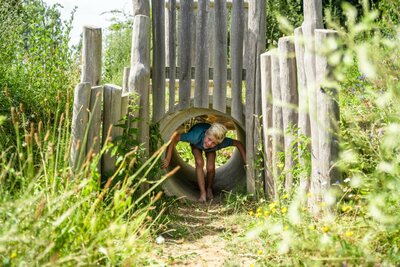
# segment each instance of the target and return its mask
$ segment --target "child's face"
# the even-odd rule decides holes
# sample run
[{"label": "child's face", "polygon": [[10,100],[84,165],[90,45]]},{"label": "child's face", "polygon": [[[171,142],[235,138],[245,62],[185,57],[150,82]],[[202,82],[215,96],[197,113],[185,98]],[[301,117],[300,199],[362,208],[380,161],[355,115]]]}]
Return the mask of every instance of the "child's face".
[{"label": "child's face", "polygon": [[214,147],[218,145],[218,143],[215,137],[206,133],[204,140],[204,144],[203,145],[204,149],[209,149]]}]

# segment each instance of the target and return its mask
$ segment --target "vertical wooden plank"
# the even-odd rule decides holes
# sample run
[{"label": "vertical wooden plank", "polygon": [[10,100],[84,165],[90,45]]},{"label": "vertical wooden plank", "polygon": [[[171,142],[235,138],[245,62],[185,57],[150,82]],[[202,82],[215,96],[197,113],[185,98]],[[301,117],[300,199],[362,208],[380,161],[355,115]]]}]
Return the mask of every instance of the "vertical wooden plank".
[{"label": "vertical wooden plank", "polygon": [[[214,5],[210,5],[210,9],[208,15],[208,33],[207,41],[209,49],[209,51],[214,48],[214,42],[215,20],[215,9]],[[210,52],[212,53],[209,53],[209,68],[213,68],[214,66],[214,53]]]},{"label": "vertical wooden plank", "polygon": [[188,0],[180,3],[180,12],[179,16],[180,18],[179,22],[180,34],[179,46],[180,56],[180,68],[179,91],[179,108],[182,109],[189,108],[190,104],[191,84],[191,47],[192,45],[191,24],[193,0]]},{"label": "vertical wooden plank", "polygon": [[170,22],[169,29],[169,67],[170,65],[169,72],[169,111],[173,111],[175,107],[175,89],[176,67],[176,0],[169,0],[169,11],[170,9],[169,18],[169,24]]},{"label": "vertical wooden plank", "polygon": [[[111,142],[121,133],[121,129],[115,126],[118,124],[121,117],[121,102],[122,88],[114,85],[105,84],[104,89],[104,101],[103,118],[103,146],[105,142]],[[107,151],[103,156],[102,161],[102,169],[103,175],[108,175],[114,171],[116,162],[116,157],[111,155],[111,151]]]},{"label": "vertical wooden plank", "polygon": [[284,137],[285,165],[284,164],[285,180],[285,188],[287,192],[291,192],[293,181],[293,171],[297,161],[296,158],[297,143],[294,142],[297,138],[297,132],[298,114],[297,112],[298,104],[297,80],[295,54],[294,39],[291,35],[290,37],[285,37],[279,38],[278,44],[280,68],[280,80],[281,90],[283,123]]},{"label": "vertical wooden plank", "polygon": [[[91,88],[89,109],[90,113],[88,128],[89,126],[86,149],[88,153],[99,154],[100,152],[102,140],[101,139],[102,113],[101,115],[102,110],[103,94],[103,86],[96,86]],[[101,171],[101,165],[99,161],[98,170]]]},{"label": "vertical wooden plank", "polygon": [[243,19],[244,23],[243,30],[244,28],[243,37],[243,59],[244,57],[243,64],[244,64],[242,68],[247,69],[247,60],[244,60],[247,58],[248,44],[248,40],[249,36],[248,32],[249,32],[248,24],[249,18],[248,19],[249,9],[247,4],[247,7],[244,8],[244,15]]},{"label": "vertical wooden plank", "polygon": [[[318,136],[318,124],[316,119],[318,115],[316,99],[316,94],[317,90],[316,85],[315,50],[314,30],[317,29],[323,28],[322,15],[322,0],[304,0],[303,3],[304,17],[304,21],[302,25],[305,45],[304,61],[308,95],[309,105],[310,124],[311,134],[311,178],[310,191],[311,189],[313,180],[318,180],[318,164],[319,154],[318,149],[319,145]],[[309,205],[318,205],[315,203],[311,204],[313,201],[311,196]]]},{"label": "vertical wooden plank", "polygon": [[87,127],[89,116],[88,110],[90,101],[90,91],[91,87],[89,82],[83,82],[85,83],[80,83],[75,87],[74,94],[74,101],[72,118],[71,133],[70,165],[72,173],[76,173],[80,169],[83,163],[86,158],[86,135]]},{"label": "vertical wooden plank", "polygon": [[90,26],[84,26],[83,29],[82,59],[82,65],[81,82],[90,82],[92,87],[100,84],[101,77],[102,59],[102,32],[101,28],[94,27]]},{"label": "vertical wooden plank", "polygon": [[123,77],[122,86],[123,93],[128,92],[129,92],[129,81],[130,67],[124,67]]},{"label": "vertical wooden plank", "polygon": [[263,137],[264,155],[264,177],[265,175],[264,190],[265,190],[267,199],[271,200],[274,198],[276,190],[275,186],[275,182],[273,178],[272,171],[272,137],[270,133],[272,126],[272,87],[271,83],[272,75],[271,56],[271,52],[266,52],[261,55],[261,84],[262,106]]},{"label": "vertical wooden plank", "polygon": [[196,68],[195,77],[195,83],[194,106],[196,107],[200,107],[209,108],[209,101],[208,82],[209,78],[208,67],[208,45],[207,41],[208,31],[208,27],[207,23],[209,6],[209,0],[199,0],[198,6],[197,21],[196,52],[196,59],[195,63]]},{"label": "vertical wooden plank", "polygon": [[258,133],[256,127],[256,117],[261,114],[261,90],[260,67],[260,61],[259,57],[261,52],[265,50],[265,16],[266,0],[260,0],[258,1],[249,1],[248,42],[248,49],[246,57],[248,57],[246,75],[246,149],[247,159],[249,167],[247,169],[247,189],[249,193],[255,193],[261,189],[260,181],[256,182],[256,178],[264,175],[257,171],[254,165],[258,142],[259,144]]},{"label": "vertical wooden plank", "polygon": [[215,60],[214,65],[214,74],[213,79],[214,83],[213,96],[213,109],[223,112],[227,111],[226,110],[227,70],[227,15],[226,0],[215,0],[215,12],[214,47],[214,58],[219,60]]},{"label": "vertical wooden plank", "polygon": [[[297,74],[299,101],[298,124],[299,132],[299,136],[302,136],[310,138],[311,137],[310,126],[310,119],[308,111],[308,98],[306,78],[305,72],[304,57],[305,50],[304,45],[304,40],[303,36],[302,27],[299,27],[294,30],[295,38],[295,48],[296,58]],[[310,173],[306,171],[307,169],[308,159],[305,158],[304,150],[299,145],[298,152],[299,166],[301,170],[300,177],[300,190],[304,193],[308,192],[309,188],[310,178]],[[309,145],[307,149],[312,149]]]},{"label": "vertical wooden plank", "polygon": [[191,62],[191,66],[194,67],[195,67],[196,53],[196,39],[197,17],[197,3],[194,3],[192,11],[191,22]]},{"label": "vertical wooden plank", "polygon": [[134,18],[132,40],[131,63],[131,69],[129,79],[129,90],[131,93],[135,92],[139,98],[138,103],[140,107],[138,112],[138,116],[140,119],[137,125],[131,125],[132,127],[136,127],[139,129],[138,138],[140,142],[144,143],[145,151],[148,151],[149,147],[149,93],[149,86],[150,72],[149,68],[150,58],[150,20],[148,16],[136,15]]},{"label": "vertical wooden plank", "polygon": [[148,0],[132,0],[133,14],[132,12],[133,17],[137,15],[144,15],[150,17],[150,1]]},{"label": "vertical wooden plank", "polygon": [[[271,76],[271,84],[273,104],[272,112],[272,169],[273,177],[274,181],[278,182],[282,169],[280,165],[279,155],[283,152],[284,143],[283,134],[283,129],[282,106],[281,94],[280,85],[280,69],[279,58],[277,49],[273,49],[270,53],[271,53],[271,67],[272,71]],[[275,184],[275,188],[278,188],[279,184]],[[277,196],[277,190],[275,193],[275,199]]]},{"label": "vertical wooden plank", "polygon": [[[339,148],[339,142],[338,138],[339,132],[339,117],[338,94],[337,89],[331,85],[333,81],[333,67],[328,64],[328,55],[334,51],[327,51],[327,44],[328,39],[336,39],[338,35],[337,31],[329,30],[315,30],[316,49],[319,53],[316,58],[316,82],[319,89],[317,93],[318,110],[319,134],[319,166],[320,176],[317,184],[314,179],[311,184],[313,184],[311,193],[316,196],[314,199],[320,203],[320,201],[327,202],[326,197],[332,184],[341,180],[338,168],[334,166],[338,158]],[[317,212],[315,206],[313,212]]]},{"label": "vertical wooden plank", "polygon": [[244,12],[243,0],[233,0],[233,8],[231,18],[231,64],[232,73],[231,77],[232,81],[232,99],[231,116],[235,119],[242,123],[243,123],[243,114],[242,91],[242,80],[243,58],[243,49],[244,27]]},{"label": "vertical wooden plank", "polygon": [[165,113],[165,31],[164,24],[165,16],[164,12],[165,10],[165,6],[164,1],[152,0],[152,20],[153,24],[152,28],[153,32],[153,58],[152,56],[153,63],[152,70],[153,68],[152,83],[153,117],[153,121],[156,122],[160,120]]}]

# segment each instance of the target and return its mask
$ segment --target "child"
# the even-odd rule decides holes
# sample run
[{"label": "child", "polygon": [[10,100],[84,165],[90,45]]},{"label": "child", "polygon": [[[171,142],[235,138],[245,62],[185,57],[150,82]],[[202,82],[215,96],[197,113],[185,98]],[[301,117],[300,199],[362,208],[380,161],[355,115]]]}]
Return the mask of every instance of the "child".
[{"label": "child", "polygon": [[[169,166],[173,150],[178,142],[182,141],[190,143],[195,160],[195,168],[197,180],[200,191],[200,195],[199,202],[206,202],[206,199],[212,199],[213,197],[212,187],[215,174],[215,167],[216,151],[225,147],[232,146],[236,146],[239,151],[244,162],[246,162],[246,156],[244,146],[240,141],[226,137],[225,137],[227,130],[225,126],[219,123],[214,123],[211,125],[207,123],[200,123],[193,126],[187,133],[174,135],[167,150],[165,159],[162,165],[162,168],[166,168]],[[205,175],[203,171],[204,163],[202,152],[205,151],[206,160],[207,182],[205,179]],[[207,189],[206,186],[206,181],[207,183]]]}]

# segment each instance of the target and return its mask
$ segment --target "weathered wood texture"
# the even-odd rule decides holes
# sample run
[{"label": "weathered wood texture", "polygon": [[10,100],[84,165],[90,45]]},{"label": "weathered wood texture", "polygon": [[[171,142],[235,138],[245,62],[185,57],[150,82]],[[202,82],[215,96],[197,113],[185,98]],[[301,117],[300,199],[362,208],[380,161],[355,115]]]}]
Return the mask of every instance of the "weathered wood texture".
[{"label": "weathered wood texture", "polygon": [[[100,153],[101,145],[102,142],[101,139],[102,112],[103,96],[103,86],[96,86],[91,88],[89,109],[90,113],[88,126],[87,147],[87,151],[91,153],[98,154]],[[98,169],[101,172],[101,165],[99,162]]]},{"label": "weathered wood texture", "polygon": [[137,15],[144,15],[149,17],[150,15],[150,0],[132,0],[133,14],[132,12],[133,17]]},{"label": "weathered wood texture", "polygon": [[173,111],[175,106],[175,89],[176,67],[176,0],[169,0],[169,6],[170,4],[169,13],[169,27],[168,36],[169,44],[168,46],[169,56],[168,55],[170,71],[169,74],[169,111]]},{"label": "weathered wood texture", "polygon": [[[214,10],[210,7],[210,11],[208,14],[208,21],[207,25],[209,34],[208,35],[207,40],[208,46],[210,50],[214,47],[214,42],[215,42],[214,38],[215,24],[215,14]],[[209,59],[208,57],[209,62],[208,63],[209,67],[213,67],[214,65],[214,53],[210,52],[209,55]]]},{"label": "weathered wood texture", "polygon": [[129,92],[129,79],[130,71],[130,67],[124,67],[123,76],[122,87],[123,93],[128,92]]},{"label": "weathered wood texture", "polygon": [[190,75],[191,67],[191,53],[188,52],[191,51],[192,41],[191,29],[192,24],[191,23],[193,11],[192,8],[193,0],[188,0],[181,3],[181,6],[179,16],[180,17],[179,22],[180,33],[179,44],[179,51],[185,51],[185,53],[180,53],[180,66],[181,70],[179,80],[179,109],[189,108],[190,104],[191,84],[191,73]]},{"label": "weathered wood texture", "polygon": [[317,109],[316,94],[317,90],[316,85],[315,47],[314,34],[314,30],[323,28],[322,13],[322,0],[305,0],[303,3],[304,17],[304,21],[302,25],[303,33],[305,44],[304,63],[307,86],[309,105],[310,124],[311,134],[311,183],[313,179],[318,179],[318,171],[319,153],[318,149],[319,145],[318,136],[318,127],[317,118],[318,114]]},{"label": "weathered wood texture", "polygon": [[164,1],[156,0],[152,0],[152,29],[153,33],[152,37],[153,43],[153,54],[152,58],[153,62],[152,84],[153,116],[153,121],[159,121],[165,113],[165,45],[165,28],[164,24],[165,16],[165,6]]},{"label": "weathered wood texture", "polygon": [[[282,170],[280,166],[279,154],[284,151],[283,150],[284,145],[283,132],[282,103],[281,99],[280,80],[280,71],[279,58],[277,49],[270,50],[271,56],[271,67],[272,71],[271,76],[271,84],[273,104],[272,111],[272,166],[272,170],[274,181],[278,181]],[[277,192],[275,192],[275,199],[277,196]]]},{"label": "weathered wood texture", "polygon": [[214,77],[213,100],[213,109],[223,112],[227,111],[226,110],[226,102],[227,80],[227,17],[226,0],[215,0],[215,14],[214,43],[214,58],[216,59],[214,63]]},{"label": "weathered wood texture", "polygon": [[[116,127],[115,125],[119,124],[119,120],[121,119],[121,102],[122,88],[114,85],[105,84],[104,89],[104,94],[103,121],[103,133],[102,135],[103,145],[107,142],[112,142],[115,138],[121,134],[121,128]],[[115,170],[116,157],[111,155],[111,151],[107,151],[103,156],[102,161],[102,173],[106,175],[109,174]]]},{"label": "weathered wood texture", "polygon": [[268,51],[260,56],[261,70],[261,86],[262,108],[262,118],[263,134],[264,156],[264,175],[265,179],[264,184],[264,189],[266,194],[266,198],[270,200],[274,198],[276,190],[276,183],[273,178],[272,171],[272,137],[270,133],[270,128],[272,128],[272,91],[271,82],[272,76],[271,59],[271,55]]},{"label": "weathered wood texture", "polygon": [[209,49],[207,41],[208,31],[207,23],[209,8],[209,0],[200,0],[197,15],[197,20],[196,53],[195,63],[196,68],[195,75],[195,82],[194,105],[196,107],[203,107],[208,108],[209,104],[208,102],[209,100],[208,79],[209,81],[208,65]]},{"label": "weathered wood texture", "polygon": [[101,28],[94,27],[88,26],[83,27],[82,52],[82,65],[81,82],[87,82],[91,83],[91,86],[96,86],[100,84],[101,77],[102,57],[102,32]]},{"label": "weathered wood texture", "polygon": [[294,41],[294,37],[283,37],[279,39],[278,44],[280,68],[280,83],[281,87],[282,109],[284,137],[285,165],[284,169],[285,177],[285,189],[289,192],[291,191],[293,182],[293,171],[296,164],[297,144],[295,141],[297,138],[297,131],[298,115],[297,111],[298,105],[297,79],[296,70],[296,65]]},{"label": "weathered wood texture", "polygon": [[328,55],[334,51],[327,51],[327,44],[328,39],[337,39],[338,33],[332,30],[315,30],[316,50],[319,53],[316,58],[316,82],[319,89],[317,93],[318,111],[318,120],[319,126],[318,130],[319,136],[319,175],[318,179],[312,178],[310,192],[312,196],[310,199],[314,214],[318,212],[318,203],[327,201],[326,197],[332,184],[340,180],[339,170],[334,166],[338,158],[339,148],[338,140],[339,128],[339,118],[338,93],[336,88],[332,86],[333,76],[333,68],[328,63]]},{"label": "weathered wood texture", "polygon": [[242,80],[243,58],[243,49],[244,27],[244,13],[243,0],[234,0],[231,18],[231,34],[230,38],[231,46],[231,58],[232,80],[232,84],[231,88],[232,92],[232,106],[231,113],[232,117],[242,123],[243,123],[243,114],[242,91]]},{"label": "weathered wood texture", "polygon": [[256,124],[257,116],[261,115],[261,90],[260,67],[260,61],[259,57],[261,52],[265,50],[265,16],[266,0],[260,0],[258,1],[249,1],[248,44],[246,78],[246,153],[248,165],[247,172],[247,191],[250,193],[256,193],[256,189],[263,188],[255,178],[263,175],[258,170],[257,172],[254,165],[258,142],[259,134],[256,128]]},{"label": "weathered wood texture", "polygon": [[91,87],[89,82],[83,82],[85,83],[80,83],[75,87],[74,94],[74,102],[72,118],[71,140],[70,161],[70,166],[73,173],[78,172],[86,158],[86,134],[89,117],[89,112],[88,112],[90,101],[90,95]]},{"label": "weathered wood texture", "polygon": [[296,55],[297,77],[297,85],[299,97],[298,125],[299,139],[301,143],[298,147],[298,157],[300,170],[302,170],[300,174],[300,190],[304,193],[308,192],[309,188],[310,178],[310,174],[311,173],[307,172],[309,159],[306,158],[307,153],[304,151],[311,149],[310,145],[306,146],[305,142],[305,138],[308,139],[311,137],[310,126],[310,119],[308,111],[308,98],[306,78],[305,72],[304,57],[305,50],[304,45],[304,40],[303,36],[302,27],[299,27],[294,30],[295,38],[295,51]]},{"label": "weathered wood texture", "polygon": [[145,151],[148,151],[149,145],[149,91],[149,87],[150,71],[149,67],[150,57],[150,20],[148,16],[136,15],[134,18],[133,27],[131,61],[131,70],[129,78],[129,92],[134,92],[139,96],[138,103],[140,107],[137,115],[140,119],[137,125],[130,125],[139,129],[138,140],[145,144]]}]

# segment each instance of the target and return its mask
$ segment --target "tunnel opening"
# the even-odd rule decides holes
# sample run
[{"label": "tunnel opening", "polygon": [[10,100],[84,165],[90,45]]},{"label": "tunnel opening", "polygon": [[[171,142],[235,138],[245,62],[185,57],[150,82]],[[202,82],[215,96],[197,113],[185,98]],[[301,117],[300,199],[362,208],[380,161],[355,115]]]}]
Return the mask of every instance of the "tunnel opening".
[{"label": "tunnel opening", "polygon": [[[165,143],[175,131],[182,133],[189,130],[191,126],[200,122],[206,122],[210,123],[217,122],[224,124],[227,128],[229,136],[240,141],[245,145],[245,134],[243,125],[228,115],[215,110],[202,108],[189,108],[189,109],[168,113],[160,122],[160,133]],[[180,170],[175,174],[164,182],[163,187],[165,191],[168,195],[174,195],[178,197],[184,197],[193,200],[197,200],[199,196],[199,192],[191,149],[189,144],[180,141],[179,144],[174,151],[169,168],[172,169],[180,165]],[[221,192],[228,191],[234,192],[244,190],[246,183],[246,175],[242,160],[239,151],[234,147],[230,147],[218,151],[218,153],[225,153],[225,161],[216,162],[216,172],[213,187],[214,195],[218,196]]]}]

